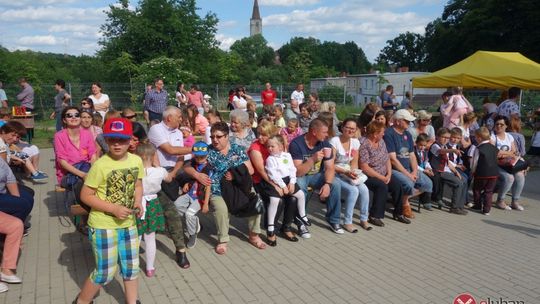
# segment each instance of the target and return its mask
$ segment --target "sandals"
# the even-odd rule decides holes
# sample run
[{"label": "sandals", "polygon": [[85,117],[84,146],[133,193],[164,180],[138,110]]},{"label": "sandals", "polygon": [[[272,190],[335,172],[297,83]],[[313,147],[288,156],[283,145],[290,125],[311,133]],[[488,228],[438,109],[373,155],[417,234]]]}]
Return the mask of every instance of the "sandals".
[{"label": "sandals", "polygon": [[358,229],[353,226],[355,225],[351,224],[345,224],[341,227],[345,230],[350,233],[357,233],[358,231]]},{"label": "sandals", "polygon": [[227,250],[227,243],[225,242],[223,243],[217,243],[219,244],[215,247],[215,251],[218,255],[222,255],[226,254]]},{"label": "sandals", "polygon": [[360,223],[360,227],[367,231],[373,230],[371,229],[374,227],[369,226],[368,222],[365,221],[361,221]]},{"label": "sandals", "polygon": [[249,236],[249,243],[258,249],[262,250],[266,248],[266,245],[258,235],[254,235],[256,236]]}]

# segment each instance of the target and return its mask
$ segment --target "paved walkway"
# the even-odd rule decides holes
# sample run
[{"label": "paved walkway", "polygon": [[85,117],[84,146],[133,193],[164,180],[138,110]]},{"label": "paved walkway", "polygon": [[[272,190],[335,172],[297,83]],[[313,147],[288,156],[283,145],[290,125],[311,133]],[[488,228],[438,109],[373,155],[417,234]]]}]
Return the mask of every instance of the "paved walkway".
[{"label": "paved walkway", "polygon": [[[188,270],[181,270],[173,261],[174,254],[172,242],[163,235],[158,235],[158,252],[156,264],[156,277],[150,279],[140,275],[140,298],[143,303],[415,303],[452,303],[455,296],[466,291],[478,300],[520,300],[526,303],[540,303],[540,204],[540,171],[529,174],[523,201],[525,212],[493,210],[489,217],[474,212],[466,216],[451,215],[443,211],[422,211],[410,226],[386,218],[386,227],[352,234],[338,235],[331,232],[324,223],[324,205],[312,200],[308,209],[314,224],[312,229],[313,239],[292,243],[280,238],[277,247],[259,251],[246,242],[246,223],[241,220],[233,220],[232,238],[227,256],[218,256],[213,251],[215,229],[208,218],[203,219],[206,229],[195,249],[188,252],[192,267]],[[54,193],[54,179],[47,184],[33,186],[36,191],[36,201],[31,220],[33,227],[29,236],[24,239],[24,249],[19,262],[18,273],[25,282],[20,285],[10,285],[10,290],[0,295],[0,303],[70,303],[93,267],[93,260],[88,241],[69,224],[62,202],[62,193]],[[124,303],[121,283],[118,278],[99,293],[96,303]],[[53,178],[52,149],[43,150],[43,168]]]}]

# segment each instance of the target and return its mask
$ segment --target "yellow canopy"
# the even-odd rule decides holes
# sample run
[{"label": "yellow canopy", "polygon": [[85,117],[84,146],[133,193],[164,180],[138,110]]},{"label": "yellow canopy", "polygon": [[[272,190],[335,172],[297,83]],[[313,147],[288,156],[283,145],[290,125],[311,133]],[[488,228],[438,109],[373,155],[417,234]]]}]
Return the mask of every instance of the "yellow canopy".
[{"label": "yellow canopy", "polygon": [[445,88],[455,86],[460,86],[466,88],[480,88],[507,89],[513,86],[525,89],[540,89],[540,65],[517,52],[500,52],[478,51],[476,53],[453,65],[435,72],[428,75],[416,77],[412,80],[414,88]]}]

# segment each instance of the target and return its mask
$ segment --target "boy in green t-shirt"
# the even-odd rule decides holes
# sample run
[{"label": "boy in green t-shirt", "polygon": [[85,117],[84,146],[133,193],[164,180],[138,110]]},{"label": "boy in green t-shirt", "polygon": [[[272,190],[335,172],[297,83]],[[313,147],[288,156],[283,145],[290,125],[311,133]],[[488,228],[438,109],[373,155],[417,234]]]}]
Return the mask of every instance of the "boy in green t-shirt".
[{"label": "boy in green t-shirt", "polygon": [[103,133],[110,151],[94,163],[87,175],[81,193],[81,200],[91,207],[88,223],[89,229],[89,234],[96,264],[96,268],[85,282],[81,291],[74,303],[90,303],[100,288],[110,282],[113,278],[119,265],[124,282],[126,298],[126,303],[137,303],[138,289],[137,277],[139,270],[139,242],[135,216],[141,216],[142,182],[144,171],[142,160],[137,156],[127,152],[132,134],[132,127],[131,122],[124,118],[114,118],[105,121]]}]

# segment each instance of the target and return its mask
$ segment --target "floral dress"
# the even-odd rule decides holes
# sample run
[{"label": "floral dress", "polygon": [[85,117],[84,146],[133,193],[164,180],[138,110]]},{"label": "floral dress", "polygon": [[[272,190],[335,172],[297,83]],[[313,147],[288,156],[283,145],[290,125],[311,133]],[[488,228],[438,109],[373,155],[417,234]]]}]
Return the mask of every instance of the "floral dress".
[{"label": "floral dress", "polygon": [[167,171],[163,168],[159,167],[151,167],[149,168],[145,168],[146,173],[143,179],[143,202],[145,211],[143,217],[144,218],[137,218],[137,226],[139,235],[146,233],[159,232],[165,231],[165,221],[162,207],[156,194],[161,190],[161,185],[163,178],[167,175]]}]

